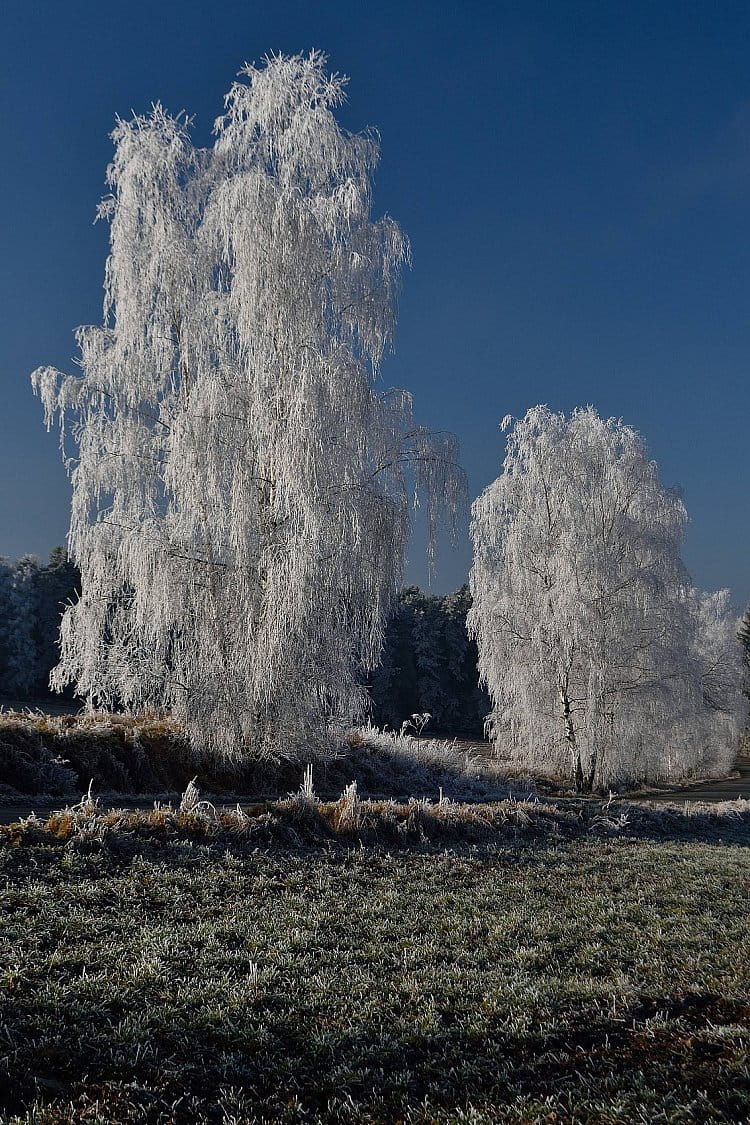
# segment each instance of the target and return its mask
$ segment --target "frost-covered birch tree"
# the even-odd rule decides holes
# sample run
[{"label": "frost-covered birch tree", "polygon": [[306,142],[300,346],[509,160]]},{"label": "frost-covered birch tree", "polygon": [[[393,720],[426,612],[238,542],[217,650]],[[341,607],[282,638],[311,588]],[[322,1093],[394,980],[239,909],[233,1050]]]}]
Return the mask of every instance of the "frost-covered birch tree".
[{"label": "frost-covered birch tree", "polygon": [[377,662],[383,622],[400,582],[414,488],[426,496],[431,533],[442,512],[454,513],[465,487],[452,436],[434,436],[413,421],[408,393],[378,390],[374,377],[393,335],[395,299],[409,244],[394,220],[371,218],[371,175],[379,154],[375,136],[347,134],[332,112],[344,100],[344,79],[326,74],[323,54],[306,56],[272,57],[232,86],[209,149],[192,146],[188,122],[156,105],[150,114],[117,123],[108,181],[113,191],[100,210],[111,221],[111,250],[106,267],[104,325],[79,329],[81,376],[41,368],[32,375],[49,423],[72,414],[77,456],[69,460],[74,489],[68,551],[82,573],[82,594],[63,619],[61,661],[52,678],[57,688],[74,681],[79,692],[100,705],[165,706],[182,718],[196,744],[226,753],[274,754],[323,735],[330,716],[357,714],[365,702],[354,673]]},{"label": "frost-covered birch tree", "polygon": [[475,554],[471,577],[473,601],[468,624],[478,643],[480,673],[494,701],[489,726],[498,752],[534,770],[572,778],[579,791],[638,782],[725,770],[735,752],[740,712],[739,646],[731,640],[734,629],[725,594],[701,597],[694,591],[680,556],[687,516],[680,497],[664,487],[639,435],[619,420],[602,420],[592,408],[577,410],[569,418],[538,405],[510,429],[502,474],[473,505],[472,534]]}]

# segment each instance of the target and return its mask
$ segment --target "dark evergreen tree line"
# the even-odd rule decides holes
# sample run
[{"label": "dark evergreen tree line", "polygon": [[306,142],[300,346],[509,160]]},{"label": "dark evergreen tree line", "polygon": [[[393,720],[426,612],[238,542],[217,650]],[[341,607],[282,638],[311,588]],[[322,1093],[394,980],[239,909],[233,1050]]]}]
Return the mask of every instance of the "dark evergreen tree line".
[{"label": "dark evergreen tree line", "polygon": [[23,701],[39,700],[50,697],[49,674],[59,658],[59,634],[60,620],[65,606],[77,597],[80,581],[78,570],[68,559],[65,549],[60,547],[52,550],[48,564],[42,565],[34,555],[25,555],[16,561],[0,557],[0,696]]},{"label": "dark evergreen tree line", "polygon": [[[412,585],[402,590],[396,610],[387,625],[382,663],[370,679],[373,723],[397,729],[414,713],[429,712],[431,718],[426,732],[480,734],[491,705],[478,683],[476,644],[467,637],[466,616],[471,601],[467,586],[443,597],[426,594]],[[49,675],[59,658],[59,626],[64,607],[77,598],[81,577],[62,547],[54,549],[46,566],[31,554],[14,561],[0,557],[0,697],[23,701],[50,699]]]},{"label": "dark evergreen tree line", "polygon": [[467,636],[466,615],[472,601],[467,586],[446,596],[431,596],[411,586],[402,590],[397,608],[387,625],[382,662],[371,677],[372,721],[377,725],[399,729],[403,721],[415,713],[429,712],[431,718],[427,733],[463,733],[481,736],[485,717],[490,709],[489,699],[478,684],[476,643]]},{"label": "dark evergreen tree line", "polygon": [[743,692],[750,700],[750,607],[749,605],[740,621],[737,635],[743,649],[743,667],[744,671],[743,680]]}]

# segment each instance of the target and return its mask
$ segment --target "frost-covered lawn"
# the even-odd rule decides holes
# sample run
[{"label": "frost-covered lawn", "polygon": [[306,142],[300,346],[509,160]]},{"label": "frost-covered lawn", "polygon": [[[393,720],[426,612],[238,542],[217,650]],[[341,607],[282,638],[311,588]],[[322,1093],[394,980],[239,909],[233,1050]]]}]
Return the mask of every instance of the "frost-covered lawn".
[{"label": "frost-covered lawn", "polygon": [[750,850],[740,842],[720,844],[582,838],[451,849],[354,847],[254,850],[249,843],[141,842],[129,852],[40,841],[0,847],[0,1081],[6,1122],[497,1121],[697,1122],[746,1120],[750,1112],[750,999]]}]

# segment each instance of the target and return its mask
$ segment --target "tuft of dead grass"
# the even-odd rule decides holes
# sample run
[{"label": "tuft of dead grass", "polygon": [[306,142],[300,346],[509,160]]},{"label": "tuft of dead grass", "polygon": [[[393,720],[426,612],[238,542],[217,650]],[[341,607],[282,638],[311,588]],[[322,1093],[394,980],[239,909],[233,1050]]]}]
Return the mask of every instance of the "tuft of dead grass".
[{"label": "tuft of dead grass", "polygon": [[393,846],[419,844],[446,846],[495,843],[513,839],[533,840],[608,837],[728,841],[747,843],[750,839],[750,801],[740,800],[715,805],[653,806],[608,802],[505,798],[496,802],[463,803],[441,796],[435,801],[412,797],[404,801],[360,798],[356,781],[351,782],[336,800],[321,801],[315,794],[309,772],[298,792],[283,798],[227,809],[202,798],[193,778],[177,807],[156,802],[152,810],[103,809],[90,790],[78,803],[50,813],[45,820],[34,816],[0,828],[0,839],[15,847],[43,842],[82,845],[103,844],[122,837],[162,842],[186,839],[211,843],[229,839],[261,846],[285,845],[310,847],[333,842]]}]

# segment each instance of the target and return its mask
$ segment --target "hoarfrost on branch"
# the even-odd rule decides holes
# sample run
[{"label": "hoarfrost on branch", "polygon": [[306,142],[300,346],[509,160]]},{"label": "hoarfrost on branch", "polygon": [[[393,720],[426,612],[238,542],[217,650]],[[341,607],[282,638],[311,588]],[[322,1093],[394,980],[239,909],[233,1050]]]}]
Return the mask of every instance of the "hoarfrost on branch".
[{"label": "hoarfrost on branch", "polygon": [[480,674],[494,701],[489,726],[498,753],[540,772],[571,777],[580,790],[728,772],[735,755],[742,708],[739,645],[726,591],[704,596],[695,591],[680,556],[687,518],[680,496],[663,486],[638,434],[618,420],[602,420],[592,408],[577,410],[569,418],[538,405],[509,430],[503,473],[473,504],[472,533],[474,547],[469,628],[478,641]]},{"label": "hoarfrost on branch", "polygon": [[431,543],[442,511],[454,515],[465,487],[452,436],[431,434],[413,421],[408,392],[378,392],[374,380],[383,351],[391,342],[399,274],[408,256],[408,242],[393,219],[370,219],[370,178],[379,154],[375,136],[344,133],[331,111],[343,100],[344,79],[326,74],[324,55],[272,57],[261,67],[247,66],[229,92],[211,149],[192,147],[187,118],[170,116],[158,103],[149,115],[118,121],[108,181],[113,193],[99,210],[111,221],[111,249],[106,268],[104,325],[78,329],[82,374],[76,378],[42,367],[31,378],[44,403],[47,425],[72,413],[78,457],[69,460],[74,492],[68,550],[82,572],[82,598],[65,613],[54,687],[75,681],[79,692],[100,705],[161,706],[179,714],[196,743],[219,752],[269,755],[324,736],[329,716],[353,716],[364,707],[357,671],[374,666],[381,650],[383,621],[399,586],[410,523],[411,471],[427,501]]}]

